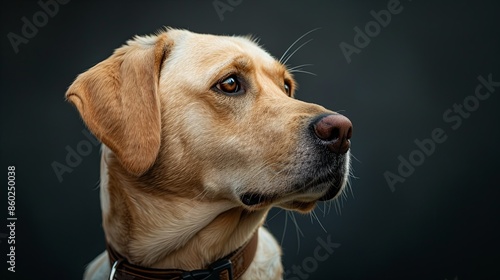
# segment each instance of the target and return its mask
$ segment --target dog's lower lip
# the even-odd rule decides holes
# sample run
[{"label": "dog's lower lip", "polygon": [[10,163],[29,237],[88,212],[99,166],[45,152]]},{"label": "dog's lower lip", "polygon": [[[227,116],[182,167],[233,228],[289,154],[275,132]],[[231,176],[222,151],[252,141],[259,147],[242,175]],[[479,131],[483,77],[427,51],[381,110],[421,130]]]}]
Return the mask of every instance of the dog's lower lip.
[{"label": "dog's lower lip", "polygon": [[333,176],[332,178],[329,174],[329,176],[319,178],[314,181],[315,185],[317,184],[318,186],[324,184],[325,183],[328,188],[327,192],[317,200],[321,201],[326,201],[330,200],[336,196],[340,190],[341,189],[340,185],[337,185],[338,180],[338,176]]},{"label": "dog's lower lip", "polygon": [[248,206],[252,206],[260,204],[263,202],[264,202],[270,198],[266,196],[261,194],[253,193],[246,193],[242,195],[241,195],[240,199],[244,204]]},{"label": "dog's lower lip", "polygon": [[326,201],[330,200],[335,197],[335,195],[339,192],[339,188],[333,186],[331,187],[330,187],[326,194],[319,198],[319,201]]},{"label": "dog's lower lip", "polygon": [[336,162],[336,166],[330,167],[323,169],[318,170],[316,174],[309,184],[317,188],[320,187],[323,191],[327,188],[326,192],[317,200],[320,201],[327,201],[333,199],[342,189],[344,173],[342,169],[343,162]]}]

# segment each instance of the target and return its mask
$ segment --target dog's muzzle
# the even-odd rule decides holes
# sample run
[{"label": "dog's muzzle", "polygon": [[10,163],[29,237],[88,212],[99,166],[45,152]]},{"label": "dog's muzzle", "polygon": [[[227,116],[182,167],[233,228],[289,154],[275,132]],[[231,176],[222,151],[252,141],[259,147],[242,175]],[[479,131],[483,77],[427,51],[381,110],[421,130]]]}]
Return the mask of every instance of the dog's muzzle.
[{"label": "dog's muzzle", "polygon": [[[326,167],[326,176],[317,178],[320,183],[328,184],[329,186],[328,191],[318,200],[323,201],[332,199],[340,192],[343,185],[345,175],[348,171],[346,167],[347,154],[350,148],[350,140],[352,136],[352,123],[348,118],[340,114],[328,114],[318,116],[311,122],[310,129],[311,133],[314,137],[318,146],[323,147],[324,154],[330,159],[323,161],[329,164],[322,164],[324,166],[319,166],[320,169]],[[334,165],[333,171],[328,165]]]}]

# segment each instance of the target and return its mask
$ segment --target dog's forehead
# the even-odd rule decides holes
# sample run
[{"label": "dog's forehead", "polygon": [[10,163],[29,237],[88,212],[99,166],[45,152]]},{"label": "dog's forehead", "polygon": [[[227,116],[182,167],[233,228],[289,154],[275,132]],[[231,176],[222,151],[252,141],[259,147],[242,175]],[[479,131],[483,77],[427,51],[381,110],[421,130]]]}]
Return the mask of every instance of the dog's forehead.
[{"label": "dog's forehead", "polygon": [[185,65],[189,64],[192,67],[206,68],[211,66],[216,67],[228,62],[237,58],[245,58],[256,63],[273,68],[285,68],[277,60],[261,47],[253,40],[247,37],[237,36],[225,36],[193,33],[188,31],[178,30],[169,32],[174,40],[174,49],[172,53],[172,61],[180,62],[181,60]]}]

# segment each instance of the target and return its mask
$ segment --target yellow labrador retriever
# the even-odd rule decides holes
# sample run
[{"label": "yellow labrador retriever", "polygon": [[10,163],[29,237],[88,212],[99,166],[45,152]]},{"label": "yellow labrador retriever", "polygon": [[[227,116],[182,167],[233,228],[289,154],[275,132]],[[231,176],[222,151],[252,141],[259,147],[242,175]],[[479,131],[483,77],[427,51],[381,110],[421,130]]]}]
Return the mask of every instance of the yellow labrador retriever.
[{"label": "yellow labrador retriever", "polygon": [[102,141],[101,182],[101,202],[103,223],[108,249],[94,260],[87,269],[84,279],[282,279],[281,251],[276,241],[262,226],[268,212],[272,206],[303,212],[310,212],[318,201],[330,200],[339,195],[346,183],[349,170],[349,153],[352,124],[346,117],[319,106],[294,99],[295,82],[287,67],[275,59],[249,38],[198,34],[183,30],[169,29],[154,36],[135,37],[108,58],[78,76],[66,93],[67,99],[75,105],[88,128]]}]

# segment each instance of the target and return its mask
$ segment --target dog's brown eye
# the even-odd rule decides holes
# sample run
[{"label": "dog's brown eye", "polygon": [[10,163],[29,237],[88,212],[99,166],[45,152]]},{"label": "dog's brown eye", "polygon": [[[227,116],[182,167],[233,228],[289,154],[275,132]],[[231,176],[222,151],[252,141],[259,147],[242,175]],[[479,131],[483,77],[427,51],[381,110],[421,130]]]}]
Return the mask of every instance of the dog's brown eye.
[{"label": "dog's brown eye", "polygon": [[241,88],[240,84],[236,76],[232,75],[216,85],[217,89],[218,89],[225,93],[232,94],[239,93],[239,92]]},{"label": "dog's brown eye", "polygon": [[290,95],[290,86],[288,82],[285,82],[284,85],[284,89],[286,93],[286,94]]}]

